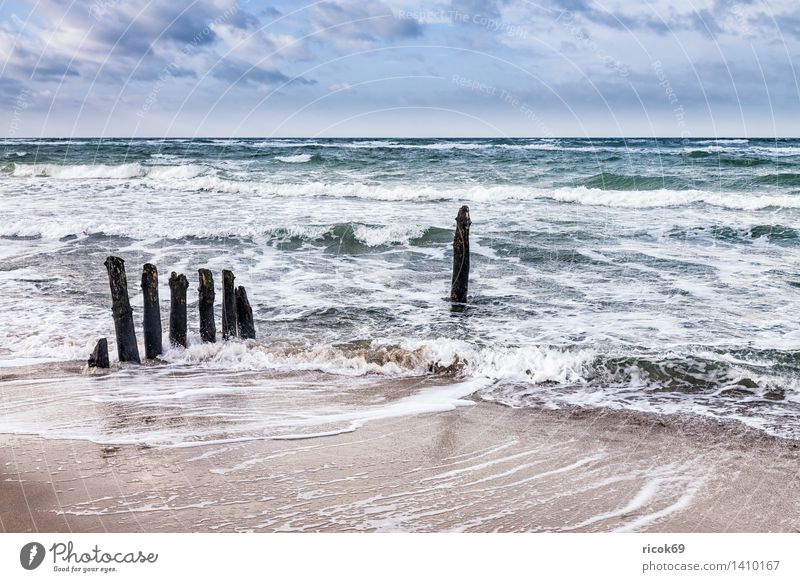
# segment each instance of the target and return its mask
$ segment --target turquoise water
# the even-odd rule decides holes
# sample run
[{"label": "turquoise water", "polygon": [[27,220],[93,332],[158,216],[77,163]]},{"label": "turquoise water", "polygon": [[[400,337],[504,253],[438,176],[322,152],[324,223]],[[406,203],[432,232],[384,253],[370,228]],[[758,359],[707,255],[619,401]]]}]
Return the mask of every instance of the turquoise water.
[{"label": "turquoise water", "polygon": [[[709,416],[740,421],[782,436],[800,437],[800,140],[718,139],[382,139],[267,139],[7,140],[0,142],[0,365],[84,359],[98,336],[114,337],[103,260],[108,253],[125,257],[134,283],[143,262],[155,262],[161,274],[162,315],[167,316],[169,271],[185,272],[191,281],[190,302],[196,302],[196,270],[232,268],[253,302],[259,339],[255,344],[199,345],[195,304],[190,305],[191,348],[166,353],[170,366],[199,366],[204,370],[323,371],[337,377],[425,377],[445,368],[477,383],[479,397],[516,406],[596,406]],[[454,218],[461,203],[471,206],[473,267],[468,310],[452,313],[447,298]],[[140,318],[141,297],[131,298]]]}]

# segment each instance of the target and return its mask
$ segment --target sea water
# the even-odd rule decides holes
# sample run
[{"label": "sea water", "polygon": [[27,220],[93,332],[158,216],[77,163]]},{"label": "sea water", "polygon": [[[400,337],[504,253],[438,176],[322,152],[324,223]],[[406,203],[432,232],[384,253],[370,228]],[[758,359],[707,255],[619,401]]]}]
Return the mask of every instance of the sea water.
[{"label": "sea water", "polygon": [[[518,407],[602,407],[734,420],[780,436],[800,438],[800,140],[720,139],[95,139],[8,139],[0,142],[0,367],[39,366],[38,380],[9,376],[0,392],[0,430],[63,437],[173,445],[221,439],[282,437],[352,430],[372,418],[453,408],[469,396]],[[141,265],[149,261],[159,267],[162,320],[167,324],[170,271],[189,277],[189,349],[168,349],[160,367],[114,367],[109,375],[69,372],[51,362],[85,360],[98,338],[107,337],[116,356],[105,259],[110,253],[125,258],[136,323],[141,340]],[[252,302],[258,341],[202,344],[197,331],[197,268],[212,268],[217,281],[217,318],[221,309],[221,269],[231,269]],[[470,205],[472,266],[468,307],[454,311],[448,301],[455,215],[462,204]]]}]

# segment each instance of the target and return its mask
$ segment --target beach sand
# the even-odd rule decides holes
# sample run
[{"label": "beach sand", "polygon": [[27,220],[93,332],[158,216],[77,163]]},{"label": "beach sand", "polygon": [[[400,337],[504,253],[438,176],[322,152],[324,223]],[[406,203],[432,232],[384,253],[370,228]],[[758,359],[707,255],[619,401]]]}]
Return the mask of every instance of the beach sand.
[{"label": "beach sand", "polygon": [[139,445],[105,446],[85,441],[49,440],[36,437],[1,435],[0,444],[0,529],[9,532],[108,532],[281,531],[335,532],[358,531],[436,531],[503,532],[571,531],[735,532],[787,532],[800,531],[800,449],[797,442],[772,438],[734,423],[610,411],[518,409],[482,402],[451,411],[377,420],[347,434],[299,440],[266,440],[176,448],[153,448]]}]

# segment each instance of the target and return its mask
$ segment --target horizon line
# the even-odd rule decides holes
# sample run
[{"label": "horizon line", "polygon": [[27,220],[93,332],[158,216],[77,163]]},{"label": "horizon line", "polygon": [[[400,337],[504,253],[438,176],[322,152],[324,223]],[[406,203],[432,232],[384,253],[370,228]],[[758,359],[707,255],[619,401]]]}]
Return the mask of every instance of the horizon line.
[{"label": "horizon line", "polygon": [[663,139],[690,140],[706,139],[785,140],[800,139],[800,135],[796,136],[768,136],[714,135],[683,136],[667,135],[638,135],[622,136],[600,135],[584,136],[576,135],[542,136],[408,136],[352,136],[348,135],[330,136],[314,136],[310,135],[296,136],[218,136],[214,135],[194,136],[131,136],[127,135],[109,136],[77,135],[73,136],[12,136],[0,137],[0,141],[6,141],[24,139],[36,140],[41,139],[66,140],[79,139],[137,139],[160,140],[191,139],[221,139],[225,140],[246,139],[356,139],[371,140],[399,139],[408,140],[417,139],[421,140],[428,139],[492,139],[518,140],[578,139]]}]

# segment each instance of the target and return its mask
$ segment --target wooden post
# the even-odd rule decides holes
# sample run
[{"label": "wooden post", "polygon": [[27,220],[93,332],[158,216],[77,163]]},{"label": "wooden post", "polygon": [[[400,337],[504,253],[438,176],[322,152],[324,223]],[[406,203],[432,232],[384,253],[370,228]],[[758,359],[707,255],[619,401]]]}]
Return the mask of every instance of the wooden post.
[{"label": "wooden post", "polygon": [[169,281],[171,299],[170,308],[170,319],[169,338],[171,346],[178,346],[187,347],[187,308],[186,295],[189,284],[185,275],[172,272]]},{"label": "wooden post", "polygon": [[145,355],[146,359],[154,359],[162,353],[162,334],[158,287],[158,275],[156,267],[148,262],[143,268],[141,283],[144,298],[143,307],[143,320]]},{"label": "wooden post", "polygon": [[237,334],[237,307],[234,286],[235,275],[230,270],[222,270],[223,282],[222,322],[222,333],[223,339],[235,338]]},{"label": "wooden post", "polygon": [[199,269],[199,301],[200,331],[201,339],[205,342],[216,342],[216,332],[214,316],[214,303],[215,295],[213,277],[212,272],[207,269]]},{"label": "wooden post", "polygon": [[127,286],[127,280],[124,265],[124,260],[118,257],[109,256],[104,263],[107,269],[112,297],[112,310],[115,326],[116,338],[119,361],[140,363],[138,348],[135,332],[132,309],[130,305]]},{"label": "wooden post", "polygon": [[245,288],[240,286],[235,289],[235,297],[237,314],[238,328],[238,334],[243,339],[255,339],[255,329],[253,319],[252,309],[248,300]]},{"label": "wooden post", "polygon": [[100,338],[98,341],[94,349],[87,362],[89,367],[105,368],[109,368],[110,364],[109,362],[108,343],[106,338]]},{"label": "wooden post", "polygon": [[457,224],[453,244],[453,265],[451,289],[451,293],[450,297],[453,302],[462,303],[466,303],[468,291],[468,283],[470,264],[469,237],[469,231],[471,223],[468,206],[464,205],[460,209],[456,218]]}]

